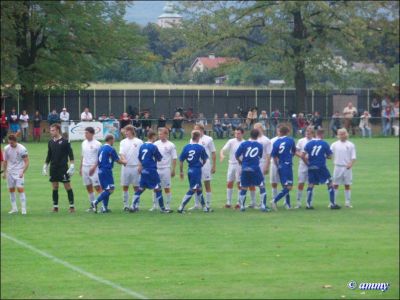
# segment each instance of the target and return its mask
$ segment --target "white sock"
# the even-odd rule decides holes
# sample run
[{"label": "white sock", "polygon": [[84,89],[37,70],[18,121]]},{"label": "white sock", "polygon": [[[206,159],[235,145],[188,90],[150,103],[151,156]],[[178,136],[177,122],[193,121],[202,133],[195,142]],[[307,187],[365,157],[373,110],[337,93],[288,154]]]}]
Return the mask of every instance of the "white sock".
[{"label": "white sock", "polygon": [[231,205],[232,201],[233,189],[231,188],[227,188],[227,204],[230,205]]},{"label": "white sock", "polygon": [[297,190],[297,201],[300,202],[301,202],[303,191],[304,190]]},{"label": "white sock", "polygon": [[212,193],[210,192],[206,192],[206,197],[205,201],[206,203],[206,207],[210,207],[211,205],[211,197]]},{"label": "white sock", "polygon": [[256,191],[254,190],[250,190],[251,205],[255,206],[256,204]]},{"label": "white sock", "polygon": [[96,200],[95,195],[95,193],[93,192],[91,193],[89,193],[89,202],[91,203]]},{"label": "white sock", "polygon": [[338,189],[335,189],[334,187],[334,203],[337,203],[337,199]]},{"label": "white sock", "polygon": [[194,202],[196,207],[199,207],[200,205],[200,198],[197,194],[196,192],[194,195]]},{"label": "white sock", "polygon": [[346,203],[350,203],[351,197],[351,190],[345,190],[345,199]]},{"label": "white sock", "polygon": [[275,199],[278,194],[278,189],[276,188],[272,188],[272,198]]},{"label": "white sock", "polygon": [[128,204],[129,200],[129,192],[127,191],[123,191],[123,201],[124,207],[129,207],[129,202]]},{"label": "white sock", "polygon": [[238,189],[237,194],[238,192],[237,197],[237,204],[241,205],[240,204],[240,189]]},{"label": "white sock", "polygon": [[171,193],[166,193],[165,196],[165,205],[166,209],[170,209],[171,197]]},{"label": "white sock", "polygon": [[152,200],[153,204],[152,206],[153,208],[157,208],[158,206],[158,201],[156,197],[156,193],[154,191],[153,194]]},{"label": "white sock", "polygon": [[13,210],[17,210],[16,197],[15,192],[10,192],[10,198],[12,209]]},{"label": "white sock", "polygon": [[244,208],[244,201],[246,197],[246,195],[240,195],[239,198],[240,207],[243,208]]},{"label": "white sock", "polygon": [[20,193],[19,196],[21,204],[21,209],[22,211],[26,211],[26,196],[24,192],[22,193]]},{"label": "white sock", "polygon": [[[184,206],[183,206],[186,201],[192,197],[192,195],[189,195],[187,194],[186,193],[182,200],[181,204],[178,209],[179,210],[183,210]],[[193,197],[194,195],[196,200],[196,195],[196,194],[193,195]]]}]

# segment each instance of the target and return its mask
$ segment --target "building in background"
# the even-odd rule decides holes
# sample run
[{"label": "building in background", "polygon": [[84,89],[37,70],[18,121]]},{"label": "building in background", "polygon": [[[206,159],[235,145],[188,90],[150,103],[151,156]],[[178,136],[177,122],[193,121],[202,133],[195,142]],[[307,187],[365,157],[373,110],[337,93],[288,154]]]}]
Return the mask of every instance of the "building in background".
[{"label": "building in background", "polygon": [[180,25],[182,20],[182,16],[177,13],[174,8],[173,5],[172,1],[167,1],[167,2],[163,9],[163,14],[161,14],[158,18],[157,24],[162,28],[170,28],[174,26],[178,26]]}]

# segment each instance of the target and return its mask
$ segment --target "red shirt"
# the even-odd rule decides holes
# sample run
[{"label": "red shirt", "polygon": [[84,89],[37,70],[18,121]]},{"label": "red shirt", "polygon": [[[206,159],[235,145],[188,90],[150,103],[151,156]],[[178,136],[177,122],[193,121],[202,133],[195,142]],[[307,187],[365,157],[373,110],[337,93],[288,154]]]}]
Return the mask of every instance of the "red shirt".
[{"label": "red shirt", "polygon": [[6,114],[2,114],[1,116],[0,127],[3,128],[9,128],[9,126]]}]

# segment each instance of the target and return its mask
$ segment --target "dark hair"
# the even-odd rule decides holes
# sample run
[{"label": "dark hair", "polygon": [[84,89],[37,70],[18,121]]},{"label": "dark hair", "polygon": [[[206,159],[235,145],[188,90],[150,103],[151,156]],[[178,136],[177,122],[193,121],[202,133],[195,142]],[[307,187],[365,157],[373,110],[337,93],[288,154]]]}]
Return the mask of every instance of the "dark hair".
[{"label": "dark hair", "polygon": [[250,135],[251,139],[256,140],[258,138],[259,134],[259,130],[255,129],[252,129],[250,133]]},{"label": "dark hair", "polygon": [[157,134],[152,130],[149,130],[147,134],[147,138],[150,139],[154,138]]},{"label": "dark hair", "polygon": [[12,141],[17,142],[17,138],[16,135],[12,134],[11,133],[8,137],[8,141]]},{"label": "dark hair", "polygon": [[240,127],[239,127],[234,130],[239,131],[243,134],[244,134],[244,129]]},{"label": "dark hair", "polygon": [[105,138],[105,142],[110,142],[108,141],[114,140],[114,136],[111,134],[107,134]]},{"label": "dark hair", "polygon": [[95,131],[93,127],[86,127],[85,130],[86,131],[92,134],[95,134]]},{"label": "dark hair", "polygon": [[50,126],[51,127],[55,128],[59,131],[57,132],[61,132],[61,125],[59,123],[55,123]]},{"label": "dark hair", "polygon": [[279,129],[280,134],[283,135],[287,135],[289,133],[289,129],[286,125],[282,125]]}]

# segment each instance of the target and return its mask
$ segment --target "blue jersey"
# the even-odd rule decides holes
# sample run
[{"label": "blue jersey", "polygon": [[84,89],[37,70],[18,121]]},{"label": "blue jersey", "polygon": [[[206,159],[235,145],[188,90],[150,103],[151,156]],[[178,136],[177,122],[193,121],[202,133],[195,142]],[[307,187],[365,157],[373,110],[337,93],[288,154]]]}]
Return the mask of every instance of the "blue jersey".
[{"label": "blue jersey", "polygon": [[263,152],[263,148],[261,144],[256,141],[246,141],[242,143],[241,143],[238,149],[236,150],[235,157],[238,158],[242,155],[242,169],[248,168],[255,169],[259,167],[259,163],[261,158],[262,158]]},{"label": "blue jersey", "polygon": [[157,169],[157,161],[161,161],[162,160],[162,156],[158,149],[154,144],[146,142],[140,148],[138,157],[143,167],[143,169]]},{"label": "blue jersey", "polygon": [[208,158],[208,156],[206,152],[204,147],[199,144],[187,144],[183,149],[181,154],[180,155],[179,160],[182,161],[186,160],[188,162],[189,168],[196,168],[194,167],[200,168],[204,165]]},{"label": "blue jersey", "polygon": [[294,139],[293,138],[284,136],[284,137],[279,138],[274,142],[271,157],[280,159],[279,160],[279,165],[290,165],[291,167],[292,163],[293,157],[296,152],[296,148]]},{"label": "blue jersey", "polygon": [[116,151],[113,147],[108,144],[104,144],[104,145],[100,147],[98,154],[98,168],[101,170],[110,170],[113,168],[114,162],[119,160],[119,157]]},{"label": "blue jersey", "polygon": [[319,139],[313,139],[307,143],[304,149],[304,151],[308,154],[309,168],[311,167],[318,168],[325,167],[326,165],[326,158],[331,156],[332,152],[329,145],[326,141]]}]

